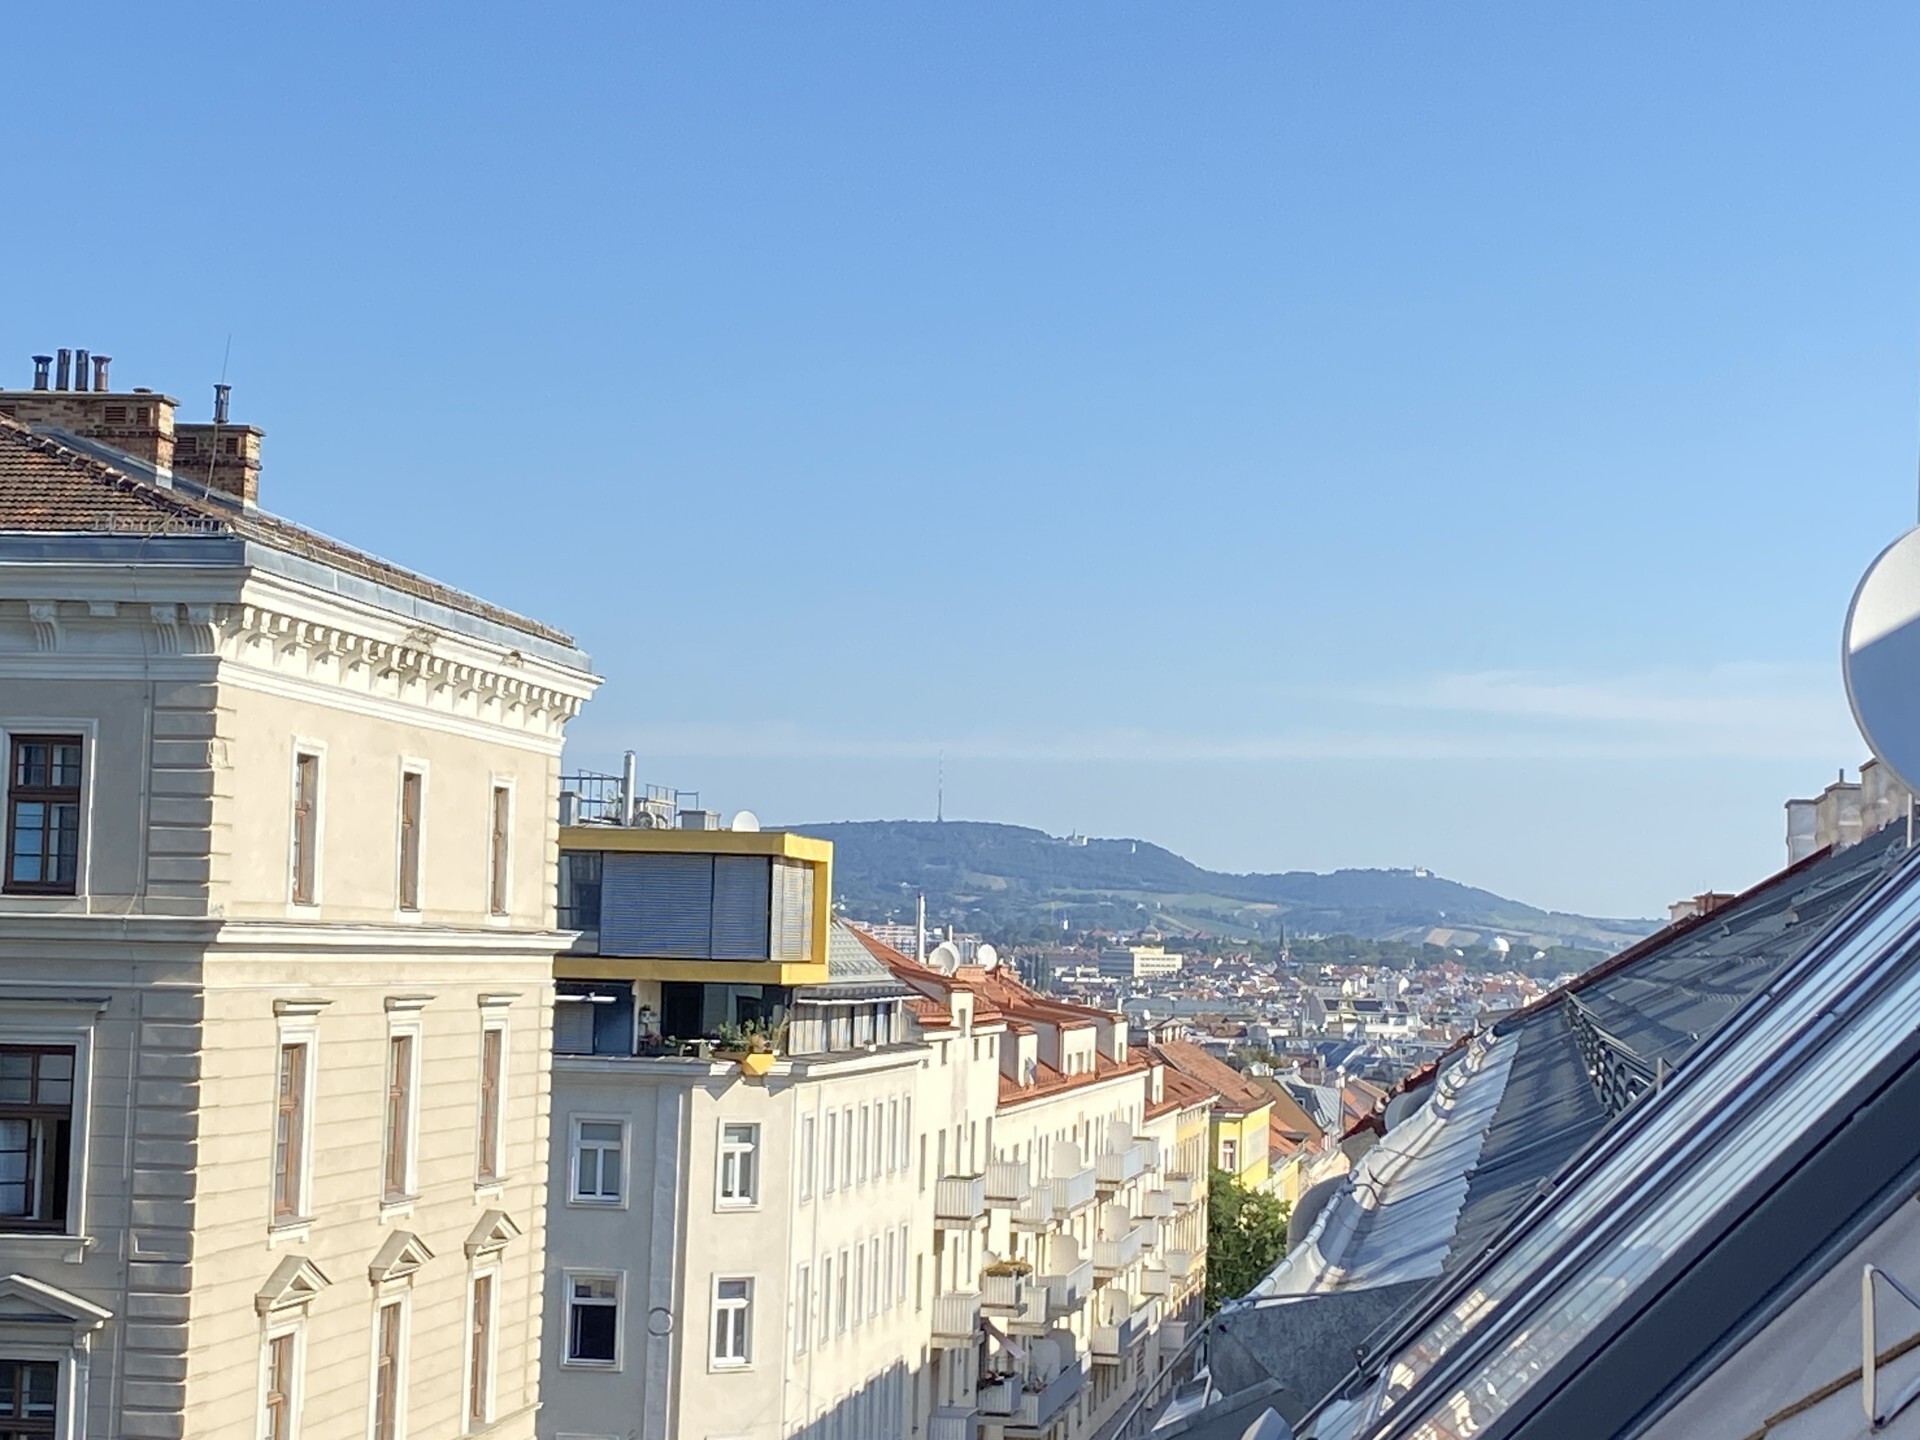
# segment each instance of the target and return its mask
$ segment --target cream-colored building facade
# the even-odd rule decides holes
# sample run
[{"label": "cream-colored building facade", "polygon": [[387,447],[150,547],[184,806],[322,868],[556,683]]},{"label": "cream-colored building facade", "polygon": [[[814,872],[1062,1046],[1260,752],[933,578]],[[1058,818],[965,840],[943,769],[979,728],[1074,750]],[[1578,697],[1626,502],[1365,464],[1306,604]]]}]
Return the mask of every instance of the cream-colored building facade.
[{"label": "cream-colored building facade", "polygon": [[[271,517],[257,507],[259,433],[242,426],[174,426],[172,400],[146,392],[0,391],[0,803],[7,849],[0,885],[0,1402],[0,1430],[80,1436],[415,1440],[534,1435],[543,1283],[557,774],[563,727],[596,683],[568,637]],[[172,468],[186,437],[221,460]]]}]

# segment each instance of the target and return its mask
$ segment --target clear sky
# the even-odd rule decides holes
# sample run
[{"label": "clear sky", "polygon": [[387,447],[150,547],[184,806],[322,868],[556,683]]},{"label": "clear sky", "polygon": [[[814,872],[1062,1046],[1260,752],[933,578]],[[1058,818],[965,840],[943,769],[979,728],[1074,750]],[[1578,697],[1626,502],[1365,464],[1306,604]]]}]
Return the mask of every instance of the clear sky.
[{"label": "clear sky", "polygon": [[1782,803],[1864,757],[1840,690],[1837,635],[1851,587],[1877,550],[1913,521],[1920,386],[1920,11],[1907,4],[1142,4],[10,5],[4,381],[25,384],[29,352],[79,344],[115,355],[115,382],[168,389],[203,419],[230,335],[235,417],[266,428],[263,498],[274,509],[573,630],[608,680],[574,730],[569,763],[611,769],[633,747],[645,776],[778,821],[931,815],[944,750],[947,815],[1151,838],[1222,869],[1422,865],[1544,905],[1650,915],[1684,892],[1752,883],[1784,858]]}]

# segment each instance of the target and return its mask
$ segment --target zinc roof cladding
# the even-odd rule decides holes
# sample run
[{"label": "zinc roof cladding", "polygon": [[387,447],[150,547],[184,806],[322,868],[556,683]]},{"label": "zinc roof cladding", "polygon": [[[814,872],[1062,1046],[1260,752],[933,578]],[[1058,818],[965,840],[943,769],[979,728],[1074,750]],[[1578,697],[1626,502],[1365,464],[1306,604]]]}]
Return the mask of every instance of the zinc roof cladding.
[{"label": "zinc roof cladding", "polygon": [[567,634],[259,509],[249,510],[208,497],[189,482],[176,485],[131,457],[101,458],[116,452],[36,431],[0,415],[0,530],[45,534],[143,533],[156,529],[171,536],[198,534],[238,537],[569,648],[575,643]]},{"label": "zinc roof cladding", "polygon": [[1166,1041],[1154,1047],[1165,1063],[1208,1086],[1219,1096],[1216,1110],[1229,1115],[1245,1115],[1270,1104],[1270,1098],[1243,1075],[1190,1042],[1182,1041]]},{"label": "zinc roof cladding", "polygon": [[1272,1103],[1270,1122],[1291,1135],[1298,1136],[1310,1144],[1318,1143],[1327,1133],[1278,1080],[1264,1076],[1250,1077],[1251,1081]]}]

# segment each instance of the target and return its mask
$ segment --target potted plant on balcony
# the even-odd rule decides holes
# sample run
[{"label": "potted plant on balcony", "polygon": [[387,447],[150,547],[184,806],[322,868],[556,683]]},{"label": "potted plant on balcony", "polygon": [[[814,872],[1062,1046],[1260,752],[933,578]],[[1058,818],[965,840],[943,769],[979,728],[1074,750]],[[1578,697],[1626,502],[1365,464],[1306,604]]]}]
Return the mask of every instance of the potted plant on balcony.
[{"label": "potted plant on balcony", "polygon": [[763,1078],[771,1069],[785,1035],[785,1023],[770,1028],[763,1020],[751,1019],[740,1024],[724,1023],[717,1029],[714,1047],[715,1057],[735,1061],[744,1075]]}]

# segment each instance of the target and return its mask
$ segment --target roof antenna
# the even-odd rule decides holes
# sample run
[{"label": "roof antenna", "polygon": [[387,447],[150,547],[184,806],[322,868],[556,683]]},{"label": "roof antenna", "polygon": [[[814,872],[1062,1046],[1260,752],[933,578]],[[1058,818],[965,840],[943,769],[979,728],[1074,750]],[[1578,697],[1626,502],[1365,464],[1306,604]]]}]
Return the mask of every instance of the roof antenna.
[{"label": "roof antenna", "polygon": [[939,754],[938,765],[936,823],[943,823],[944,817],[944,749],[940,749]]},{"label": "roof antenna", "polygon": [[214,490],[214,473],[219,447],[220,428],[227,420],[228,399],[231,387],[226,383],[231,349],[231,331],[225,342],[220,379],[215,386],[214,418],[209,448],[207,475],[204,488],[209,491]]}]

